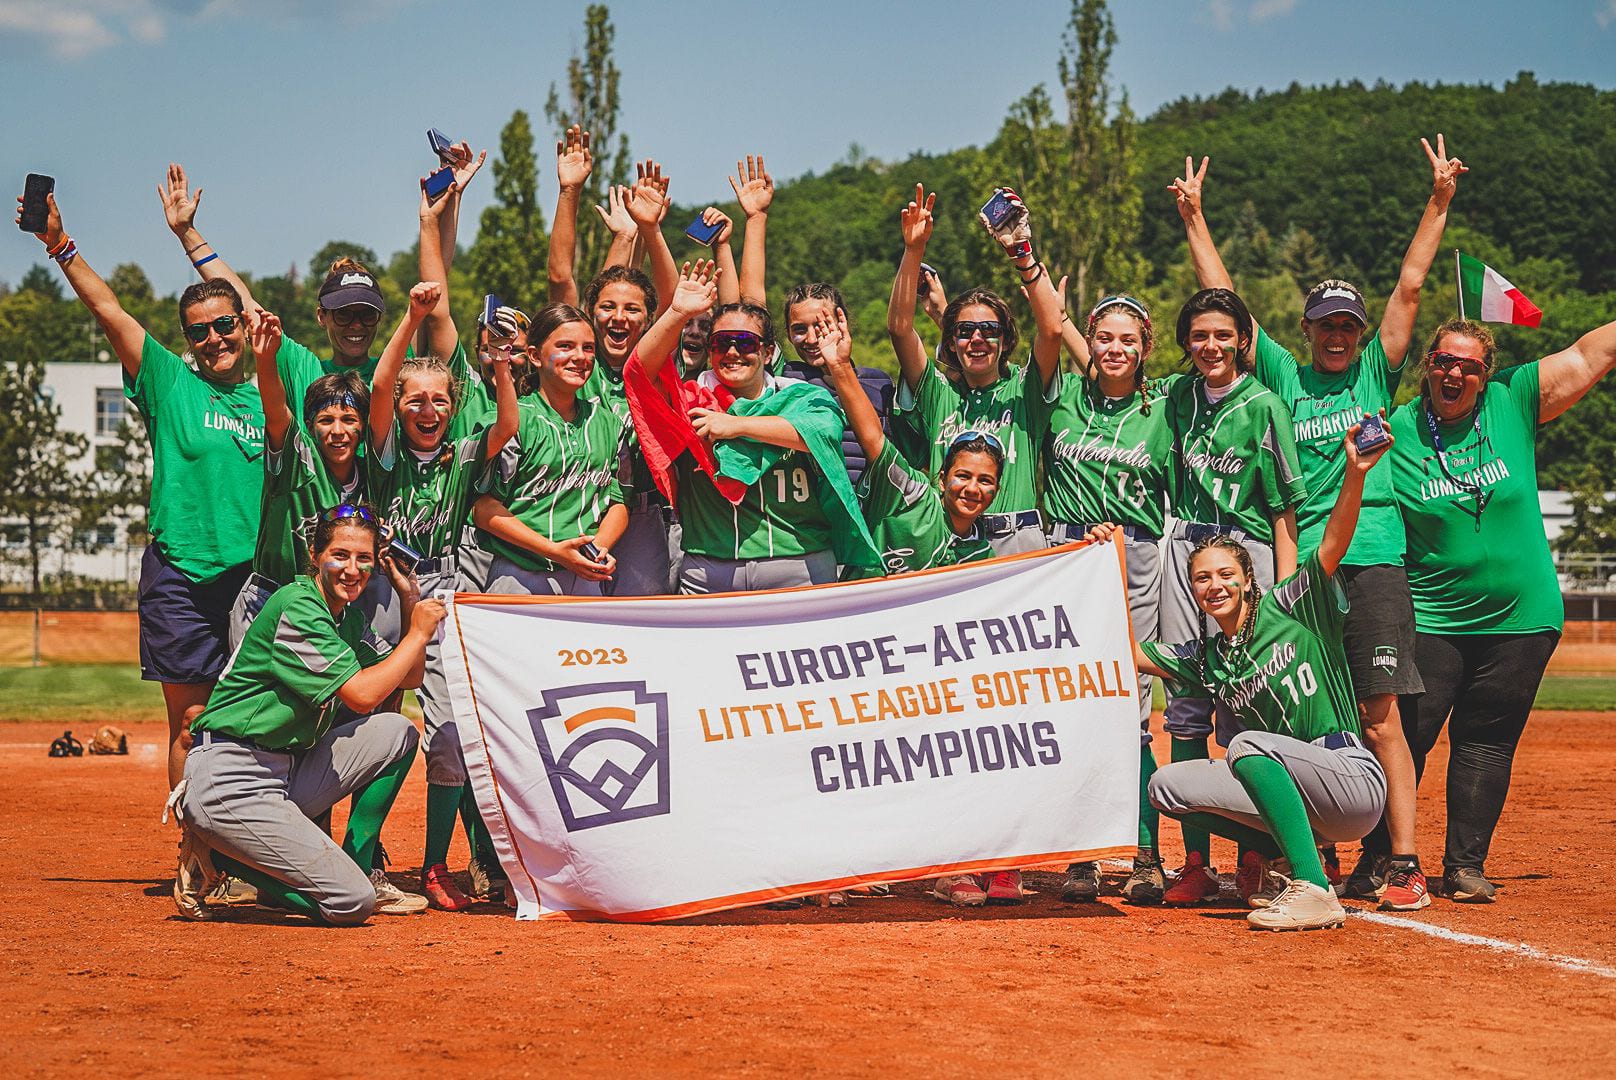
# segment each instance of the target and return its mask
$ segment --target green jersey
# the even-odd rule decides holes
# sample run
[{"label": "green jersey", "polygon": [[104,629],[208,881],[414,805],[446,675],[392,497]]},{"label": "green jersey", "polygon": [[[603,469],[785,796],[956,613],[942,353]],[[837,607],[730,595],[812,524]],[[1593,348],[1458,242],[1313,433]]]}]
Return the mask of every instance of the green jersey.
[{"label": "green jersey", "polygon": [[1306,490],[1299,468],[1291,418],[1283,402],[1255,379],[1246,375],[1215,405],[1206,397],[1204,378],[1188,377],[1174,384],[1167,397],[1167,415],[1180,449],[1174,463],[1170,508],[1174,517],[1187,522],[1239,529],[1258,542],[1273,544],[1273,519],[1304,502]]},{"label": "green jersey", "polygon": [[1437,634],[1516,634],[1563,629],[1564,613],[1561,592],[1544,530],[1537,491],[1535,438],[1540,406],[1539,363],[1532,362],[1504,369],[1487,382],[1475,414],[1455,423],[1438,423],[1440,461],[1423,397],[1402,406],[1392,418],[1391,429],[1396,441],[1389,454],[1392,480],[1407,535],[1407,571],[1418,631]]},{"label": "green jersey", "polygon": [[1031,359],[1021,368],[981,389],[951,383],[934,364],[929,363],[916,393],[900,378],[892,412],[892,425],[930,444],[928,471],[933,477],[941,473],[949,444],[963,431],[974,430],[995,435],[1004,444],[1005,460],[999,491],[993,506],[993,513],[1014,513],[1037,508],[1038,451],[1048,431],[1051,408],[1062,390],[1059,368],[1046,392],[1036,363]]},{"label": "green jersey", "polygon": [[289,582],[299,573],[307,572],[308,545],[321,513],[343,502],[357,502],[365,499],[364,460],[356,457],[354,483],[345,489],[334,480],[313,445],[313,440],[295,423],[288,426],[280,451],[266,449],[260,527],[252,565],[255,572],[277,583]]},{"label": "green jersey", "polygon": [[[624,501],[633,506],[648,500],[659,505],[665,504],[646,463],[633,424],[629,423],[622,443],[619,464],[619,483]],[[627,397],[621,370],[613,370],[598,353],[590,379],[578,391],[578,398],[592,397],[618,411],[626,418],[628,414]]]},{"label": "green jersey", "polygon": [[[1325,373],[1313,366],[1301,367],[1295,357],[1259,328],[1256,350],[1257,378],[1283,401],[1293,417],[1299,464],[1308,495],[1298,510],[1299,557],[1317,548],[1344,481],[1346,462],[1344,439],[1349,428],[1383,408],[1390,417],[1401,371],[1392,372],[1378,333],[1365,347],[1358,358],[1341,373]],[[1343,565],[1402,565],[1405,544],[1389,469],[1375,468],[1366,475],[1359,524]]]},{"label": "green jersey", "polygon": [[379,363],[379,356],[368,357],[359,365],[345,365],[321,358],[305,346],[284,336],[276,358],[277,369],[285,390],[288,407],[299,424],[303,424],[303,406],[308,388],[317,379],[326,374],[353,372],[359,375],[367,388],[373,385],[375,370]]},{"label": "green jersey", "polygon": [[[494,492],[518,520],[546,538],[559,542],[594,533],[611,504],[623,502],[623,494],[616,476],[626,417],[606,403],[579,396],[574,420],[568,423],[538,394],[522,402],[514,468],[494,484]],[[554,563],[496,537],[489,537],[488,548],[524,568],[548,572],[559,568]]]},{"label": "green jersey", "polygon": [[1044,450],[1045,472],[1044,505],[1049,519],[1075,524],[1113,523],[1138,526],[1160,537],[1164,529],[1166,493],[1174,455],[1174,443],[1164,396],[1183,376],[1174,373],[1151,388],[1149,399],[1140,391],[1115,399],[1104,397],[1090,379],[1066,378],[1052,414]]},{"label": "green jersey", "polygon": [[475,499],[489,491],[500,459],[487,460],[488,430],[443,443],[432,455],[423,455],[404,445],[396,420],[385,441],[376,450],[369,477],[373,497],[393,535],[430,560],[451,554],[457,547]]},{"label": "green jersey", "polygon": [[313,578],[301,575],[275,592],[252,622],[208,699],[205,709],[192,724],[192,732],[210,731],[249,740],[269,750],[298,752],[309,749],[332,726],[337,691],[360,670],[382,661],[391,647],[375,635],[356,606],[346,606],[340,618],[334,617]]},{"label": "green jersey", "polygon": [[1279,733],[1310,742],[1341,730],[1359,734],[1358,714],[1343,644],[1347,599],[1341,582],[1323,572],[1315,552],[1306,557],[1298,571],[1261,596],[1248,641],[1231,641],[1220,633],[1208,641],[1194,640],[1177,645],[1146,641],[1139,646],[1148,659],[1164,671],[1179,693],[1216,698],[1229,708],[1242,727]]},{"label": "green jersey", "polygon": [[887,440],[880,455],[867,467],[861,478],[858,493],[862,511],[881,552],[882,564],[888,575],[993,558],[992,546],[975,525],[969,535],[960,536],[954,532],[943,505],[940,492],[926,476],[908,465],[892,442]]},{"label": "green jersey", "polygon": [[258,531],[263,478],[264,416],[258,386],[251,381],[229,384],[212,382],[147,334],[136,377],[124,376],[124,392],[144,418],[152,450],[151,500],[149,518],[151,537],[166,560],[192,580],[201,583],[214,580],[227,570],[251,560]]}]

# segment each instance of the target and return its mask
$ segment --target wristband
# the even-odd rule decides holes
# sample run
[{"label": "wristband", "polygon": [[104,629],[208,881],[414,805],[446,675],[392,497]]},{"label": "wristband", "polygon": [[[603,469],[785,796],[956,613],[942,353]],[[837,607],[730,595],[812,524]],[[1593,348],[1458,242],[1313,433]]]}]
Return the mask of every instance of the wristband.
[{"label": "wristband", "polygon": [[1018,243],[1013,246],[1006,249],[1008,256],[1012,261],[1029,256],[1033,253],[1032,245],[1029,239]]},{"label": "wristband", "polygon": [[59,243],[54,248],[47,245],[47,256],[54,259],[61,253],[74,243],[72,238],[65,233]]},{"label": "wristband", "polygon": [[61,266],[65,267],[78,254],[75,242],[70,238],[66,238],[56,252],[50,256]]},{"label": "wristband", "polygon": [[192,263],[193,267],[199,269],[204,265],[219,258],[218,254],[214,252]]},{"label": "wristband", "polygon": [[200,250],[202,247],[209,246],[209,241],[203,240],[191,248],[185,249],[185,253],[189,256]]}]

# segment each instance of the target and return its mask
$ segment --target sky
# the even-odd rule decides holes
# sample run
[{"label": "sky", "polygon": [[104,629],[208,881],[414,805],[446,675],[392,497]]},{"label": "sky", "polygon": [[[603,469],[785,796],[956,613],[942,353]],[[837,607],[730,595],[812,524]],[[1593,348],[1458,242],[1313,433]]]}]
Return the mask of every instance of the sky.
[{"label": "sky", "polygon": [[[257,273],[283,273],[335,238],[364,244],[386,257],[415,239],[418,177],[434,163],[423,134],[429,125],[492,150],[514,108],[528,110],[538,136],[540,199],[548,215],[554,204],[553,137],[542,115],[546,93],[582,42],[584,3],[264,0],[0,0],[0,99],[8,103],[0,146],[0,178],[19,194],[28,171],[54,175],[65,222],[88,260],[104,273],[120,262],[137,261],[163,294],[185,286],[191,273],[163,220],[155,189],[169,161],[181,161],[204,194],[197,224],[235,266]],[[777,182],[845,160],[853,142],[875,158],[900,160],[915,151],[940,152],[990,140],[1011,103],[1040,81],[1053,87],[1071,0],[904,3],[852,0],[773,5],[726,0],[680,4],[612,2],[624,130],[634,153],[661,161],[680,203],[728,198],[727,174],[740,154],[761,152]],[[1616,89],[1616,0],[1350,0],[1112,0],[1117,37],[1111,77],[1142,115],[1180,97],[1351,80],[1503,83],[1525,69],[1544,81],[1574,81]],[[38,241],[12,229],[0,243],[0,281],[14,282],[44,255]],[[467,192],[462,241],[472,240],[477,212],[491,199],[492,173],[486,169]]]}]

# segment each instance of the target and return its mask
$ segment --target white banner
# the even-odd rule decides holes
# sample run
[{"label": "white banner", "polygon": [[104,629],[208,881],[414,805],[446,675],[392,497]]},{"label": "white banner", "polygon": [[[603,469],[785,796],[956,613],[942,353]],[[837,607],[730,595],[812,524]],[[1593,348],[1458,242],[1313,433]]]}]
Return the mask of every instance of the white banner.
[{"label": "white banner", "polygon": [[871,582],[720,596],[605,599],[460,595],[444,640],[444,661],[471,780],[525,918],[548,916],[645,921],[674,918],[863,884],[1082,860],[1132,852],[1137,841],[1138,709],[1119,532],[1116,544],[1083,545]]}]

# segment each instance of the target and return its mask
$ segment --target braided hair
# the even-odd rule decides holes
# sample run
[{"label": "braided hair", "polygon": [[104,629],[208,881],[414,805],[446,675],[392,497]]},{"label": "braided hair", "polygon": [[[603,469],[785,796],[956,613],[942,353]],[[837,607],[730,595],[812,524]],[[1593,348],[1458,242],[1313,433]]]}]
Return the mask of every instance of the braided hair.
[{"label": "braided hair", "polygon": [[[1230,642],[1231,646],[1244,646],[1249,640],[1254,629],[1258,606],[1263,592],[1257,582],[1251,555],[1243,544],[1226,534],[1217,534],[1200,541],[1191,551],[1187,565],[1192,581],[1195,563],[1199,556],[1210,550],[1224,551],[1235,559],[1246,579],[1245,607],[1240,624]],[[1207,682],[1206,657],[1212,643],[1206,629],[1206,619],[1202,618],[1197,655],[1198,672],[1203,682]]]}]

